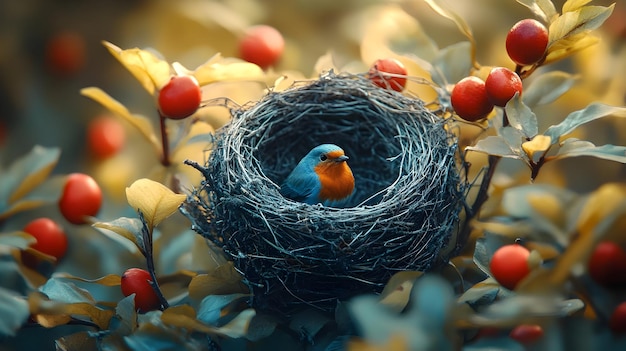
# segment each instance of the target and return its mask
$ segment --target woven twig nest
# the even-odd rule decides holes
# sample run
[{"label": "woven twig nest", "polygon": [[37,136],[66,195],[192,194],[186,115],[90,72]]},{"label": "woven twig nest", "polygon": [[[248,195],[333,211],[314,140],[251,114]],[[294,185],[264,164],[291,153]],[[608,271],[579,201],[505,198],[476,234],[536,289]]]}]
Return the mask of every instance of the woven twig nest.
[{"label": "woven twig nest", "polygon": [[[331,72],[312,82],[302,83],[282,92],[271,92],[252,107],[232,110],[232,121],[217,132],[214,148],[205,167],[199,167],[206,179],[185,205],[184,212],[192,219],[195,230],[221,247],[243,277],[253,293],[253,306],[264,309],[288,310],[300,304],[308,304],[324,309],[333,309],[337,302],[359,294],[379,291],[394,273],[405,270],[428,270],[440,259],[439,254],[457,230],[466,182],[460,176],[456,139],[445,127],[445,121],[429,112],[420,101],[375,86],[362,76],[335,75]],[[326,143],[337,144],[345,150],[355,178],[356,191],[348,208],[336,208],[304,204],[284,198],[279,191],[279,186],[301,158],[314,147]]]}]

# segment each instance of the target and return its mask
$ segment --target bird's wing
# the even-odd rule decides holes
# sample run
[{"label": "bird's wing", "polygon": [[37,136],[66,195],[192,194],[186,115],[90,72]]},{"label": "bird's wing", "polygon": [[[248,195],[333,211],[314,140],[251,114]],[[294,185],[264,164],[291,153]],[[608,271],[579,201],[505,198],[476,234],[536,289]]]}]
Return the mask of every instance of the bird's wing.
[{"label": "bird's wing", "polygon": [[316,188],[319,193],[319,181],[314,176],[306,175],[298,175],[291,173],[281,186],[280,192],[284,196],[295,201],[306,202],[317,199],[312,199],[312,195],[315,194]]}]

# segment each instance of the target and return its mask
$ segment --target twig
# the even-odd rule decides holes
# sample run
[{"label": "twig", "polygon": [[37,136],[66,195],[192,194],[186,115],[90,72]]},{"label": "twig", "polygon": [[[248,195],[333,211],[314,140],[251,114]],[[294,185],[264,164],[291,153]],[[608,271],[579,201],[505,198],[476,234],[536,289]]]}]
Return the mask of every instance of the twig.
[{"label": "twig", "polygon": [[158,111],[160,123],[161,138],[162,146],[162,156],[161,161],[162,165],[166,167],[171,164],[170,157],[169,152],[170,154],[169,147],[169,139],[166,124],[166,117],[159,111]]}]

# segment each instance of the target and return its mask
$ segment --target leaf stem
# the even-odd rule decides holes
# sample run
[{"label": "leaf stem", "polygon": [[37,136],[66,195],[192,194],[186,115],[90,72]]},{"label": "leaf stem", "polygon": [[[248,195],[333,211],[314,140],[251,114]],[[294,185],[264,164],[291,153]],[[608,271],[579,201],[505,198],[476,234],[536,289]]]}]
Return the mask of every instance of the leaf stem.
[{"label": "leaf stem", "polygon": [[166,117],[159,111],[158,111],[160,123],[161,138],[162,146],[162,155],[161,162],[163,166],[168,167],[171,163],[170,159],[169,140],[166,124]]}]

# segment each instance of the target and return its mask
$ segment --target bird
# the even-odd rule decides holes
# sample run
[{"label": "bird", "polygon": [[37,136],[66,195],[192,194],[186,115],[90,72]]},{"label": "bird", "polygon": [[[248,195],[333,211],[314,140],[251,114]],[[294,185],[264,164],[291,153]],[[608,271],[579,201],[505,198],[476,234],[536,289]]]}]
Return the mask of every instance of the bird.
[{"label": "bird", "polygon": [[345,155],[344,150],[335,144],[323,144],[313,148],[307,155],[303,157],[281,185],[280,192],[286,198],[312,205],[320,203],[325,206],[334,207],[341,207],[345,205],[353,194],[355,189],[355,185],[353,173],[347,163],[349,157]]}]

